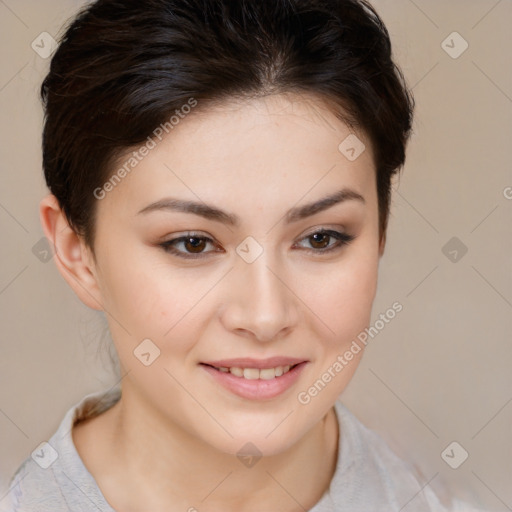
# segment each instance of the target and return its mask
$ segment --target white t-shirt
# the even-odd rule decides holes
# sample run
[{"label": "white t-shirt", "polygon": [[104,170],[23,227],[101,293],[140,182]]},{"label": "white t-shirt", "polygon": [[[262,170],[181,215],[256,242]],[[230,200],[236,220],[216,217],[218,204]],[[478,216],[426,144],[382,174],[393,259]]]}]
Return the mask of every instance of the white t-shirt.
[{"label": "white t-shirt", "polygon": [[[341,402],[336,401],[335,409],[340,427],[337,464],[329,489],[309,512],[418,512],[475,511],[475,509],[462,504],[453,504],[448,508],[442,506],[429,486],[419,482],[409,467],[393,453],[379,436],[359,422]],[[49,441],[24,460],[10,480],[7,512],[115,512],[103,496],[96,482],[84,465],[74,445],[71,434],[72,426],[77,420],[92,417],[108,409],[118,401],[122,392],[119,386],[107,391],[89,394],[68,410],[56,431]]]}]

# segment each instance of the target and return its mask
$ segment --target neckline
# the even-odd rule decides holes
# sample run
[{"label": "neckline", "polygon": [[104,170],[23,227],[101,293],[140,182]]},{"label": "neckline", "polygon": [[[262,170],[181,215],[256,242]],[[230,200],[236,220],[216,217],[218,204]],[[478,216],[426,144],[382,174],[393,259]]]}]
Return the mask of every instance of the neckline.
[{"label": "neckline", "polygon": [[[109,505],[93,475],[89,472],[76,448],[72,436],[72,427],[81,421],[92,418],[104,412],[117,403],[121,397],[121,387],[117,385],[105,390],[92,393],[85,396],[69,410],[66,418],[62,421],[65,432],[61,433],[60,442],[67,445],[65,451],[69,456],[62,456],[61,462],[66,474],[81,474],[81,483],[90,491],[94,490],[95,497],[108,512],[115,512],[113,508]],[[310,512],[323,512],[325,506],[332,504],[333,483],[339,480],[346,471],[354,462],[348,454],[350,446],[346,438],[346,415],[350,413],[339,399],[333,404],[337,426],[337,453],[334,473],[325,492],[313,507]],[[81,468],[75,467],[77,460]]]}]

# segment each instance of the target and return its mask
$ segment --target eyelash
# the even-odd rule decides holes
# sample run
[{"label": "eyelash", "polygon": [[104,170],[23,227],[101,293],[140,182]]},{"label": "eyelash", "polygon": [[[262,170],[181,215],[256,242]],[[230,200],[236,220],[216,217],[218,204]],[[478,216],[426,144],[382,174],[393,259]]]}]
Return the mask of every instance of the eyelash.
[{"label": "eyelash", "polygon": [[[320,229],[305,236],[300,240],[306,240],[318,234],[322,235],[326,235],[338,241],[335,244],[323,249],[316,249],[312,248],[304,249],[306,252],[314,254],[323,254],[332,252],[343,248],[355,239],[355,237],[346,233],[328,229]],[[190,238],[202,240],[210,243],[214,243],[212,239],[194,232],[190,232],[183,236],[178,237],[159,244],[166,252],[173,254],[184,259],[196,259],[203,258],[212,251],[199,253],[189,253],[178,251],[175,247],[176,244],[188,241]]]}]

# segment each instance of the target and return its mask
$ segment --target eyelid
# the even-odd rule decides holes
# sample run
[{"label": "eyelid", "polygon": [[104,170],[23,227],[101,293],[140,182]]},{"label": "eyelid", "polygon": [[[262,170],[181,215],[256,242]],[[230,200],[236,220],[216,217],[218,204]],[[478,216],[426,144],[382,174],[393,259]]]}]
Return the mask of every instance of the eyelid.
[{"label": "eyelid", "polygon": [[167,252],[175,255],[184,259],[198,259],[202,258],[211,253],[218,252],[220,251],[216,250],[200,253],[189,253],[176,250],[173,245],[185,241],[189,238],[196,238],[204,240],[206,243],[210,243],[213,245],[217,245],[211,237],[200,232],[189,231],[162,242],[158,244],[161,247]]},{"label": "eyelid", "polygon": [[[326,254],[340,250],[345,246],[352,242],[356,237],[347,233],[344,230],[338,231],[339,228],[335,229],[324,226],[317,226],[304,234],[297,240],[300,242],[316,234],[323,234],[335,239],[337,242],[323,249],[305,248],[300,249],[308,253],[318,255]],[[184,242],[189,238],[197,238],[203,240],[207,243],[218,246],[213,238],[200,232],[190,231],[158,244],[167,252],[183,259],[198,259],[207,257],[209,254],[220,252],[218,249],[211,251],[196,253],[191,253],[179,251],[175,249],[174,244]],[[295,242],[293,247],[296,247],[297,242]]]},{"label": "eyelid", "polygon": [[298,240],[300,242],[316,234],[323,234],[335,239],[336,243],[323,249],[305,248],[306,252],[318,255],[326,254],[340,250],[345,246],[352,242],[356,237],[347,233],[347,232],[325,227],[321,227],[315,229],[304,235]]}]

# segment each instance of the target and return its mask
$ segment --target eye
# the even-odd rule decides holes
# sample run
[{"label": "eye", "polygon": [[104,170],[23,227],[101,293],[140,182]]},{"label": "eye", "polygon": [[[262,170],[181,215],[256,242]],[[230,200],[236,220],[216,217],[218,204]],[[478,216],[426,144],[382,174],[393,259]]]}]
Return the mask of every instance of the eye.
[{"label": "eye", "polygon": [[[199,258],[211,252],[219,252],[218,250],[210,251],[205,251],[205,248],[210,244],[214,246],[213,240],[211,238],[195,233],[187,233],[187,234],[164,242],[159,244],[165,251],[176,255],[183,258]],[[183,250],[178,249],[180,246]]]},{"label": "eye", "polygon": [[[165,251],[185,259],[191,259],[205,257],[208,253],[221,252],[219,248],[208,251],[204,250],[210,245],[216,247],[214,241],[209,237],[196,233],[191,232],[159,244]],[[310,244],[311,248],[303,247],[307,252],[321,254],[337,250],[350,243],[355,237],[345,233],[333,230],[324,229],[320,229],[304,237],[301,241],[305,241]]]},{"label": "eye", "polygon": [[301,240],[310,243],[312,248],[305,248],[307,252],[316,253],[325,253],[340,249],[355,239],[355,237],[346,233],[333,230],[321,229],[306,236]]}]

